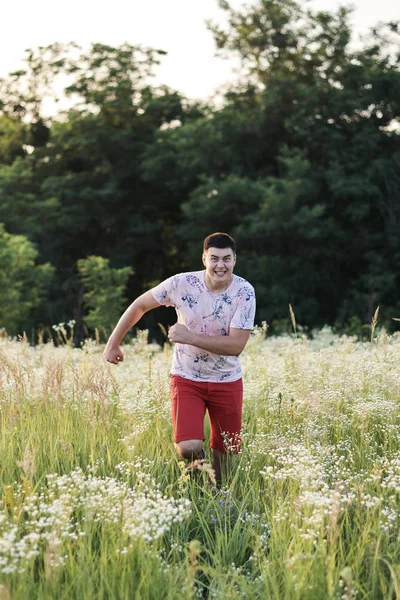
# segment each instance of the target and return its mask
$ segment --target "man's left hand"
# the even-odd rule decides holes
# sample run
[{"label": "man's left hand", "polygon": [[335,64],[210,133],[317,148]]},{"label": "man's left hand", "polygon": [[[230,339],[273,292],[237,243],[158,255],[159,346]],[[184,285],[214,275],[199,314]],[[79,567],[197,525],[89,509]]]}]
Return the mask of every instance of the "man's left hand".
[{"label": "man's left hand", "polygon": [[177,323],[170,327],[168,334],[168,338],[170,342],[175,343],[190,344],[193,336],[191,332],[187,328],[187,327],[182,324]]}]

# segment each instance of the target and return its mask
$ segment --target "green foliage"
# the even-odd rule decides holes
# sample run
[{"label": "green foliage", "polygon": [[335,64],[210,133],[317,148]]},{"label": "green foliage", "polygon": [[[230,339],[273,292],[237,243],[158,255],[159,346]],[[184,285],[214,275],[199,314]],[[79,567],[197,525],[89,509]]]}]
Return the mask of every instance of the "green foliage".
[{"label": "green foliage", "polygon": [[[42,261],[50,261],[56,269],[56,279],[52,288],[50,302],[41,306],[41,318],[49,325],[73,318],[76,322],[76,343],[83,338],[81,288],[76,273],[76,261],[90,255],[107,255],[115,265],[137,264],[136,278],[130,281],[129,297],[137,295],[149,286],[149,282],[160,281],[180,261],[174,237],[173,226],[179,212],[179,202],[160,192],[155,184],[144,180],[141,170],[141,157],[147,144],[159,129],[171,122],[197,116],[199,110],[185,102],[179,94],[165,87],[150,88],[148,79],[162,52],[126,45],[117,48],[95,43],[86,54],[74,45],[55,45],[28,52],[26,70],[10,75],[9,85],[0,85],[5,118],[30,120],[29,141],[32,147],[30,155],[0,167],[0,218],[11,233],[25,235],[35,242]],[[46,125],[40,117],[41,93],[54,83],[62,72],[69,77],[70,86],[64,91],[73,97],[75,106],[60,119],[53,122],[47,137]],[[13,111],[18,101],[21,111]],[[24,90],[30,88],[32,93],[27,95]]]},{"label": "green foliage", "polygon": [[45,289],[49,284],[54,271],[53,267],[48,263],[40,265],[36,264],[38,253],[31,242],[24,236],[10,234],[5,231],[4,226],[0,223],[0,328],[4,328],[10,335],[22,334],[28,327],[30,318],[43,297]]},{"label": "green foliage", "polygon": [[14,160],[18,157],[24,156],[25,153],[23,147],[25,140],[25,129],[19,120],[15,119],[3,114],[0,117],[0,164],[12,164]]},{"label": "green foliage", "polygon": [[128,279],[134,272],[131,267],[126,267],[118,269],[110,267],[109,260],[99,256],[91,256],[78,260],[78,270],[85,290],[84,295],[84,300],[87,313],[84,318],[87,326],[93,330],[96,329],[100,332],[109,335],[112,329],[117,323],[120,315],[122,311],[125,300],[124,296]]},{"label": "green foliage", "polygon": [[[35,158],[28,156],[24,158],[18,157],[10,164],[0,165],[0,222],[4,223],[8,231],[18,234],[22,234],[33,240],[41,252],[44,243],[48,245],[51,234],[51,228],[55,225],[57,213],[59,206],[55,198],[48,197],[44,198],[41,189],[41,179],[40,166],[35,164]],[[49,230],[47,240],[42,239],[44,230]],[[42,256],[47,260],[54,261],[54,256]]]},{"label": "green foliage", "polygon": [[[369,323],[378,304],[381,322],[392,328],[392,315],[399,314],[400,208],[399,149],[400,95],[399,26],[395,23],[379,24],[356,46],[352,44],[351,10],[345,6],[334,12],[317,11],[296,0],[260,0],[235,11],[226,0],[219,0],[227,18],[225,28],[209,23],[221,55],[238,54],[242,64],[240,80],[226,91],[221,107],[192,102],[165,86],[151,86],[151,77],[164,52],[139,46],[94,44],[85,52],[74,44],[54,44],[26,52],[26,67],[0,82],[0,220],[11,234],[24,235],[36,244],[41,262],[51,262],[57,275],[48,302],[40,307],[40,320],[50,324],[73,318],[76,322],[76,342],[83,338],[81,287],[76,271],[76,262],[88,256],[107,256],[116,268],[134,263],[136,272],[127,285],[127,295],[133,298],[172,273],[200,267],[201,239],[214,230],[226,230],[238,239],[237,272],[256,285],[258,321],[279,322],[287,317],[287,304],[294,306],[300,323],[311,328],[327,323],[343,329],[355,314],[364,323]],[[65,80],[70,108],[51,122],[42,115],[43,98],[55,94]]]},{"label": "green foliage", "polygon": [[[191,245],[190,252],[193,268],[198,262],[203,239],[208,235],[211,221],[215,231],[229,231],[233,232],[239,217],[253,214],[264,197],[265,189],[263,181],[255,181],[248,178],[232,174],[221,180],[211,177],[195,188],[188,201],[182,204],[182,209],[184,220],[179,230],[180,235]],[[238,251],[241,261],[241,247]]]},{"label": "green foliage", "polygon": [[[242,81],[226,95],[226,103],[203,128],[201,142],[196,136],[196,127],[166,136],[165,145],[171,154],[171,141],[175,150],[176,163],[185,165],[185,178],[193,165],[201,177],[199,184],[193,180],[189,203],[183,204],[184,221],[180,230],[204,232],[225,226],[238,240],[240,249],[238,270],[255,284],[258,300],[258,316],[270,320],[284,318],[288,301],[294,303],[302,324],[336,323],[340,328],[354,313],[369,322],[378,303],[383,307],[382,314],[386,324],[398,306],[398,270],[394,265],[399,256],[400,231],[398,157],[400,106],[398,102],[400,81],[400,55],[393,51],[399,45],[398,28],[391,24],[376,27],[358,50],[350,50],[351,29],[348,8],[343,8],[334,13],[306,11],[296,2],[281,0],[262,0],[237,12],[224,1],[219,4],[227,11],[228,25],[226,29],[210,24],[218,47],[225,55],[235,51],[243,59]],[[251,205],[252,185],[247,188],[238,211],[235,195],[222,197],[217,209],[215,199],[202,198],[204,182],[211,178],[216,191],[232,176],[248,178],[265,188],[261,200]],[[180,147],[180,140],[187,140],[194,130],[193,144]],[[202,160],[198,165],[191,158],[192,153]],[[154,151],[161,155],[160,143]],[[177,182],[180,176],[171,169]],[[170,177],[164,173],[168,185]]]}]

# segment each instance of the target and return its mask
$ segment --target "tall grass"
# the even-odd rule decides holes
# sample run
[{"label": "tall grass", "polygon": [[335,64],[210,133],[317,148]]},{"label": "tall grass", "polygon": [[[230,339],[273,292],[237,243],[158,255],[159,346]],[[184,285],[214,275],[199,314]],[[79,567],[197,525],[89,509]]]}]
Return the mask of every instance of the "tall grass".
[{"label": "tall grass", "polygon": [[1,478],[0,537],[0,598],[121,599],[269,598],[286,600],[389,599],[400,597],[400,370],[400,336],[373,335],[368,345],[347,337],[336,338],[326,329],[310,341],[298,334],[265,340],[265,328],[256,329],[242,357],[245,385],[243,448],[241,455],[230,458],[232,474],[221,489],[215,489],[206,470],[190,473],[174,453],[169,413],[169,370],[172,349],[148,345],[145,332],[125,349],[125,362],[116,367],[104,364],[101,345],[90,340],[79,350],[67,345],[55,348],[50,344],[31,347],[25,341],[0,341]]}]

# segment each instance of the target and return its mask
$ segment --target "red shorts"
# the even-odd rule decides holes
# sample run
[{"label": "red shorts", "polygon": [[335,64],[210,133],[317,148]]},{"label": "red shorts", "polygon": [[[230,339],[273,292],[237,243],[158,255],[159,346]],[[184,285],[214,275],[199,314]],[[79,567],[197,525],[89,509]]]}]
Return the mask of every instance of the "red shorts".
[{"label": "red shorts", "polygon": [[241,437],[243,385],[242,379],[232,382],[220,383],[192,381],[175,375],[171,375],[171,411],[174,434],[174,442],[178,443],[185,440],[198,439],[204,440],[204,418],[206,410],[208,411],[211,432],[210,447],[225,453],[236,453],[240,451]]}]

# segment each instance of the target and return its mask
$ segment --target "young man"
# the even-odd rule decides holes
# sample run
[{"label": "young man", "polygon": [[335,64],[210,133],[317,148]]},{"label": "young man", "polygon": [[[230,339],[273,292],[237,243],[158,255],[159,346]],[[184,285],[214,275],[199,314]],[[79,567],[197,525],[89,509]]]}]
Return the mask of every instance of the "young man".
[{"label": "young man", "polygon": [[228,234],[217,232],[204,239],[202,260],[206,270],[178,274],[164,281],[135,300],[124,313],[108,341],[104,354],[106,361],[116,364],[124,359],[120,345],[121,341],[130,328],[136,324],[145,312],[162,305],[175,307],[179,321],[168,330],[169,341],[175,345],[171,373],[171,410],[175,444],[178,454],[183,458],[191,460],[203,457],[204,417],[207,409],[210,421],[211,431],[210,447],[213,453],[213,465],[217,480],[221,483],[221,471],[227,453],[237,453],[240,449],[243,386],[239,357],[247,342],[254,325],[255,305],[254,289],[247,281],[233,274],[236,258],[236,243]]}]

